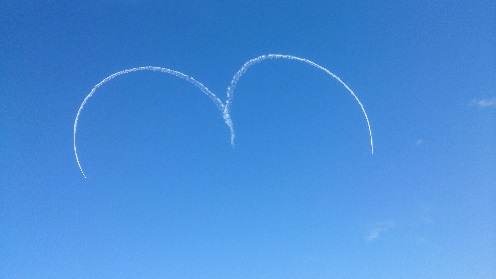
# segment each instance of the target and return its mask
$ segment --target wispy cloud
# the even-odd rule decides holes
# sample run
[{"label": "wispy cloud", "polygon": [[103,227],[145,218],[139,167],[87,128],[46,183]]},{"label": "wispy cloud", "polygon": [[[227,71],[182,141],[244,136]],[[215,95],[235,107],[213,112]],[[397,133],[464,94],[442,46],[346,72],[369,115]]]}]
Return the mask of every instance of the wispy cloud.
[{"label": "wispy cloud", "polygon": [[371,224],[370,228],[367,232],[364,238],[365,242],[369,243],[376,241],[387,233],[394,230],[396,235],[401,234],[408,236],[412,240],[418,243],[428,243],[428,237],[425,233],[428,226],[435,224],[434,219],[429,215],[424,214],[413,220],[401,222],[398,222],[390,220]]},{"label": "wispy cloud", "polygon": [[428,242],[428,239],[426,237],[422,236],[417,236],[415,239],[418,244],[424,244]]},{"label": "wispy cloud", "polygon": [[432,217],[428,216],[422,216],[424,217],[420,217],[418,221],[420,225],[431,225],[435,223],[434,219]]},{"label": "wispy cloud", "polygon": [[416,145],[420,145],[424,143],[424,140],[422,139],[417,139],[415,143]]},{"label": "wispy cloud", "polygon": [[395,226],[395,223],[391,221],[387,221],[387,222],[378,223],[370,230],[365,238],[366,243],[367,242],[371,242],[377,240],[380,236],[388,231]]},{"label": "wispy cloud", "polygon": [[472,100],[471,104],[474,105],[478,106],[479,108],[496,107],[496,97],[492,97],[494,98],[480,99],[476,99]]}]

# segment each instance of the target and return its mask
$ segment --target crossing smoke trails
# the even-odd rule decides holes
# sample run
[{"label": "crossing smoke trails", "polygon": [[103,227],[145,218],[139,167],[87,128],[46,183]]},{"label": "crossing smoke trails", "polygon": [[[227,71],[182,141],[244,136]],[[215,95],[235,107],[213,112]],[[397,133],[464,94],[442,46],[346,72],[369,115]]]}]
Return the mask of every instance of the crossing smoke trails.
[{"label": "crossing smoke trails", "polygon": [[352,90],[337,76],[324,67],[312,61],[298,57],[289,55],[273,54],[263,55],[250,60],[244,64],[238,72],[232,78],[230,85],[227,89],[227,98],[225,104],[213,93],[205,86],[193,78],[181,72],[166,68],[149,66],[133,68],[117,72],[107,77],[93,87],[91,91],[85,98],[79,108],[74,123],[74,151],[77,163],[82,174],[86,178],[87,178],[83,170],[77,153],[76,140],[77,124],[82,111],[89,98],[93,96],[97,89],[109,81],[121,75],[139,71],[153,71],[166,73],[183,79],[196,86],[206,95],[210,98],[223,114],[224,121],[229,127],[231,139],[231,145],[234,145],[234,141],[235,135],[232,121],[230,115],[230,108],[232,104],[234,90],[241,76],[253,65],[265,60],[272,59],[284,59],[302,62],[310,65],[325,72],[342,84],[355,99],[361,108],[366,120],[370,137],[370,142],[372,154],[374,153],[373,141],[371,128],[368,116],[361,102]]}]

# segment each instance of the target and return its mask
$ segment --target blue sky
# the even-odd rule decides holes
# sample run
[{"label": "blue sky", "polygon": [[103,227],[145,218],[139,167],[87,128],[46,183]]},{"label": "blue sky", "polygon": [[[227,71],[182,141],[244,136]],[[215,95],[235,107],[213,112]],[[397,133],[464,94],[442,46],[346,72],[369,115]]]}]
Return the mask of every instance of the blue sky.
[{"label": "blue sky", "polygon": [[[0,12],[0,245],[0,278],[496,278],[496,143],[496,4],[492,1],[417,1],[408,4],[395,1],[302,1],[298,3],[254,1],[117,1],[63,2],[5,1]],[[375,152],[371,156],[367,124],[359,106],[342,85],[318,69],[297,61],[271,60],[254,65],[239,79],[230,113],[236,134],[235,148],[230,145],[229,130],[213,101],[187,81],[162,73],[141,71],[120,76],[101,86],[82,111],[78,126],[78,154],[88,179],[82,177],[73,152],[73,123],[81,102],[96,84],[113,73],[130,68],[150,65],[178,70],[203,83],[224,102],[231,78],[247,60],[269,53],[289,54],[312,60],[336,74],[355,91],[367,111],[374,136]]]}]

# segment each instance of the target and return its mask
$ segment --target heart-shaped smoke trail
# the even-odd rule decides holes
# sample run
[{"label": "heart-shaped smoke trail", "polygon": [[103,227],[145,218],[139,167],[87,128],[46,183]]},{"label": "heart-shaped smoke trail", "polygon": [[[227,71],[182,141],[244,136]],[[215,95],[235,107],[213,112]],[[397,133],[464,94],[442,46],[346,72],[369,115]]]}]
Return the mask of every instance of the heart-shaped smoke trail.
[{"label": "heart-shaped smoke trail", "polygon": [[221,111],[225,122],[229,128],[231,139],[231,145],[234,145],[234,141],[235,135],[233,127],[233,123],[230,116],[230,108],[232,104],[234,90],[241,76],[253,65],[267,59],[285,59],[302,62],[310,65],[325,72],[343,85],[355,99],[361,108],[366,120],[369,132],[371,149],[373,154],[374,150],[372,134],[371,128],[368,116],[362,104],[354,92],[337,76],[324,67],[323,67],[312,61],[302,58],[290,55],[274,54],[270,54],[268,55],[263,55],[250,60],[243,65],[239,71],[235,74],[227,91],[227,98],[225,104],[213,93],[205,86],[193,78],[181,72],[166,68],[149,66],[133,68],[117,72],[107,77],[93,87],[91,91],[85,98],[79,108],[74,123],[74,151],[77,163],[82,174],[86,178],[87,178],[83,170],[77,153],[76,140],[77,126],[80,115],[89,98],[92,97],[98,88],[109,81],[121,75],[139,71],[153,71],[160,72],[175,76],[184,79],[199,88],[204,94],[208,96]]}]

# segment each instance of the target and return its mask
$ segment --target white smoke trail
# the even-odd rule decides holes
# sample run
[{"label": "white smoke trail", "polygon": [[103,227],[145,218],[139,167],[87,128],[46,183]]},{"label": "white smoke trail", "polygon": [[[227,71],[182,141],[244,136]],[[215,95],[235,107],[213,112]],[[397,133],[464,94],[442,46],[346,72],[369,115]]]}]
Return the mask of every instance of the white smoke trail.
[{"label": "white smoke trail", "polygon": [[[370,124],[368,116],[362,104],[359,99],[346,83],[345,83],[337,76],[324,67],[319,65],[312,61],[302,58],[294,56],[289,55],[275,54],[270,54],[266,55],[263,55],[250,60],[244,64],[238,72],[234,75],[230,85],[227,90],[227,97],[226,102],[223,113],[225,119],[230,119],[230,106],[232,105],[233,95],[234,90],[239,80],[243,74],[247,71],[249,67],[264,60],[271,59],[285,59],[298,61],[303,62],[323,71],[335,79],[343,85],[355,99],[361,108],[366,120],[369,132],[371,149],[372,154],[374,153],[374,149],[372,133]],[[234,145],[234,131],[231,134],[231,144]],[[232,129],[232,125],[228,127]]]},{"label": "white smoke trail", "polygon": [[76,143],[76,136],[78,120],[82,110],[90,97],[94,94],[99,87],[111,80],[121,75],[133,72],[146,70],[151,71],[156,71],[165,73],[184,79],[197,87],[212,100],[223,113],[224,119],[230,130],[232,140],[234,137],[233,125],[228,113],[225,113],[225,106],[220,99],[205,86],[193,78],[181,72],[161,67],[146,66],[144,67],[132,68],[115,73],[107,77],[97,84],[85,98],[80,106],[75,119],[74,124],[74,151],[77,163],[83,176],[87,178],[83,170],[80,162],[78,157]]},{"label": "white smoke trail", "polygon": [[370,123],[366,112],[361,102],[352,90],[337,76],[324,67],[312,61],[302,58],[290,55],[274,54],[270,54],[257,57],[246,62],[236,74],[232,78],[230,85],[227,89],[227,98],[225,104],[213,93],[205,86],[193,78],[181,72],[166,68],[149,66],[133,68],[117,72],[107,77],[93,87],[91,91],[85,98],[79,108],[74,123],[74,151],[77,163],[82,174],[86,178],[87,178],[82,168],[77,152],[76,141],[77,125],[81,112],[88,100],[96,91],[99,87],[118,76],[129,73],[144,70],[161,72],[175,76],[184,79],[197,87],[206,95],[211,99],[223,114],[224,121],[229,127],[231,138],[231,145],[234,146],[234,142],[235,134],[232,121],[230,115],[230,107],[232,104],[234,90],[241,76],[253,65],[267,59],[285,59],[299,61],[310,65],[325,72],[343,85],[355,99],[361,108],[367,122],[370,138],[370,142],[372,153],[373,154],[374,150],[372,134]]}]

